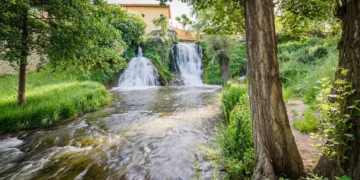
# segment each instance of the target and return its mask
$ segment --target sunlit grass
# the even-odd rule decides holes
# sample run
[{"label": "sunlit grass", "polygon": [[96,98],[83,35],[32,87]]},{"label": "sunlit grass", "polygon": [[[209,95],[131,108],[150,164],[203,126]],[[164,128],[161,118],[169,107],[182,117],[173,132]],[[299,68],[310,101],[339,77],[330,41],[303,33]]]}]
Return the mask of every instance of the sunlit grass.
[{"label": "sunlit grass", "polygon": [[11,75],[0,76],[0,133],[17,130],[47,126],[55,122],[71,118],[83,113],[94,111],[98,109],[110,101],[108,92],[102,84],[90,81],[79,80],[80,74],[72,72],[53,72],[49,70],[44,70],[38,73],[34,72],[27,75],[26,104],[21,106],[17,105],[17,76]]},{"label": "sunlit grass", "polygon": [[318,129],[320,125],[320,121],[316,119],[315,112],[311,109],[306,109],[303,114],[304,118],[305,119],[301,119],[295,120],[293,122],[293,127],[297,130],[304,133],[313,132]]}]

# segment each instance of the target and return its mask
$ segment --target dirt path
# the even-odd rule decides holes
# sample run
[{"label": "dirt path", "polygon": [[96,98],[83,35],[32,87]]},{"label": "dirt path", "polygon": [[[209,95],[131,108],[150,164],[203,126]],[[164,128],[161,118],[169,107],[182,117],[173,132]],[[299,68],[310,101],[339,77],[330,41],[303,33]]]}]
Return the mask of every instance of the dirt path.
[{"label": "dirt path", "polygon": [[297,146],[303,161],[306,172],[311,172],[314,167],[315,167],[318,160],[320,156],[321,151],[317,148],[316,149],[315,145],[320,143],[324,143],[324,142],[320,140],[313,137],[309,134],[302,133],[293,128],[292,123],[294,119],[303,119],[303,112],[310,106],[305,105],[302,101],[298,100],[289,100],[286,104],[287,109],[287,113],[289,117],[290,124],[292,128],[292,130]]}]

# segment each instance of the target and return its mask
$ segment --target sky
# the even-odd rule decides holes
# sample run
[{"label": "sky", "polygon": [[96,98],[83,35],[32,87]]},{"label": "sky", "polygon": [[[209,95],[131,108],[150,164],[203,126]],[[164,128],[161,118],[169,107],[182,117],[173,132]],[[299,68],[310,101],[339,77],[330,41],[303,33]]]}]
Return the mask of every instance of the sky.
[{"label": "sky", "polygon": [[[170,24],[176,27],[182,27],[176,22],[175,18],[178,16],[180,16],[183,14],[187,14],[190,18],[191,14],[191,8],[186,5],[188,4],[184,3],[183,3],[179,0],[173,0],[173,2],[166,4],[169,4],[171,9],[171,13],[172,17],[170,21]],[[123,3],[130,4],[159,4],[159,1],[153,0],[107,0],[109,4]]]}]

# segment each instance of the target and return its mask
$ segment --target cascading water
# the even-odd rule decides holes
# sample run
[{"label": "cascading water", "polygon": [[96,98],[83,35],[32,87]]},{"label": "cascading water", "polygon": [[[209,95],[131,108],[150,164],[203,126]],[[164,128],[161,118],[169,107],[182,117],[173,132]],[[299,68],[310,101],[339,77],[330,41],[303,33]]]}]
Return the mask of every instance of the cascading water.
[{"label": "cascading water", "polygon": [[178,43],[180,44],[177,44],[176,63],[181,75],[184,79],[185,86],[186,85],[199,86],[204,85],[202,81],[201,76],[203,72],[202,67],[202,51],[201,47],[195,44],[182,43]]},{"label": "cascading water", "polygon": [[140,46],[138,49],[137,57],[132,58],[127,69],[125,71],[120,77],[119,79],[119,83],[118,87],[139,87],[152,86],[156,86],[160,85],[159,80],[158,71],[153,65],[151,61],[142,55],[142,50]]}]

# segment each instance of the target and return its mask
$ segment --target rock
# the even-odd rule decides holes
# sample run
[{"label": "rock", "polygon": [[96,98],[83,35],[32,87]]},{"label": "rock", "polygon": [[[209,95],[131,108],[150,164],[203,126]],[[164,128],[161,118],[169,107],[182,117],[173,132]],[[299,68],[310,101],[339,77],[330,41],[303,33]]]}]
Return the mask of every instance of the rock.
[{"label": "rock", "polygon": [[181,86],[185,85],[183,78],[180,76],[176,76],[171,82],[170,80],[169,86]]}]

